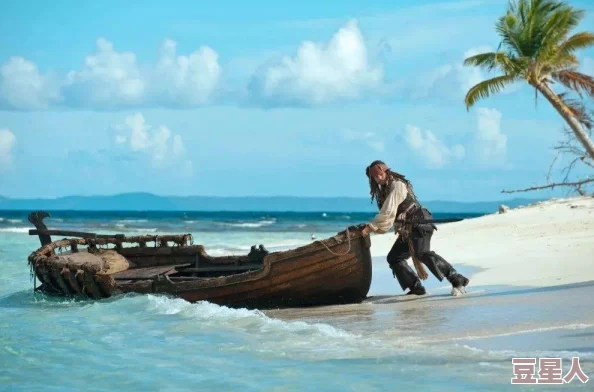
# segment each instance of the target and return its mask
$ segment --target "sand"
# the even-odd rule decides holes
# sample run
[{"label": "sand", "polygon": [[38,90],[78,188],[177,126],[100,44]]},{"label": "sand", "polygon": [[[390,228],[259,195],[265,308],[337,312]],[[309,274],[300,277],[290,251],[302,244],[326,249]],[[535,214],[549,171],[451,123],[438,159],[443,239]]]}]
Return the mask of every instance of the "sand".
[{"label": "sand", "polygon": [[[451,285],[445,280],[440,282],[432,275],[423,283],[427,289],[427,296],[405,295],[387,265],[386,256],[395,239],[395,234],[372,235],[373,278],[369,296],[363,303],[312,308],[270,310],[265,313],[272,317],[328,325],[353,335],[369,348],[369,355],[400,355],[416,367],[408,371],[418,375],[420,384],[429,370],[422,365],[429,362],[436,365],[431,372],[442,371],[448,375],[440,385],[449,385],[460,380],[477,382],[480,390],[509,390],[513,371],[512,358],[563,358],[563,375],[568,374],[573,358],[579,358],[581,368],[591,381],[594,376],[594,315],[592,311],[594,292],[594,198],[581,197],[550,201],[454,223],[440,225],[431,246],[471,280],[465,295],[451,296]],[[588,387],[576,380],[562,389]],[[398,379],[398,369],[394,369],[395,386]]]},{"label": "sand", "polygon": [[[432,240],[432,248],[461,271],[470,271],[471,287],[486,286],[543,287],[585,282],[594,280],[594,197],[575,197],[563,199],[555,199],[513,209],[501,214],[496,213],[459,222],[440,225]],[[402,290],[394,281],[385,258],[396,238],[392,232],[380,235],[372,234],[372,245],[371,249],[374,265],[374,294],[402,294]],[[436,282],[436,278],[430,275],[428,281]],[[445,280],[439,286],[447,284]]]}]

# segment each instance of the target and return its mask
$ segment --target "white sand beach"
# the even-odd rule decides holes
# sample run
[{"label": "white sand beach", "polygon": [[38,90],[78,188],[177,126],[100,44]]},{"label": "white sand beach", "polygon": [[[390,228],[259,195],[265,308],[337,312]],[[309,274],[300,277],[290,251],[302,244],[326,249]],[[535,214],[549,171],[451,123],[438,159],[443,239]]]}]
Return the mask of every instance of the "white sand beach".
[{"label": "white sand beach", "polygon": [[[508,390],[512,376],[512,357],[563,358],[563,374],[567,373],[573,357],[580,357],[582,370],[590,377],[594,377],[594,348],[591,343],[594,332],[594,314],[591,310],[594,291],[594,197],[578,197],[549,201],[450,224],[441,224],[432,241],[432,248],[448,260],[471,280],[466,295],[452,297],[450,284],[446,280],[439,282],[432,274],[424,283],[428,294],[423,296],[405,295],[387,265],[386,257],[395,239],[395,234],[372,235],[373,279],[368,299],[361,304],[312,308],[268,311],[270,315],[278,318],[328,324],[377,344],[369,350],[379,357],[383,351],[394,352],[402,349],[405,360],[415,365],[419,354],[436,355],[435,361],[449,374],[454,374],[468,380],[479,379],[494,386],[496,390]],[[580,388],[583,384],[578,381],[566,386]],[[480,369],[473,373],[464,373],[469,368]]]},{"label": "white sand beach", "polygon": [[[457,268],[472,267],[476,272],[470,274],[470,287],[493,285],[532,287],[543,287],[590,281],[594,280],[594,197],[575,197],[563,199],[556,199],[512,209],[502,214],[497,213],[459,222],[440,225],[432,240],[432,248]],[[396,282],[389,282],[384,275],[393,280],[385,258],[396,238],[393,232],[380,235],[372,235],[372,254],[374,262],[374,281],[373,290],[375,294],[403,293]],[[428,282],[437,280],[430,274]],[[444,287],[449,283],[444,280],[440,287]]]}]

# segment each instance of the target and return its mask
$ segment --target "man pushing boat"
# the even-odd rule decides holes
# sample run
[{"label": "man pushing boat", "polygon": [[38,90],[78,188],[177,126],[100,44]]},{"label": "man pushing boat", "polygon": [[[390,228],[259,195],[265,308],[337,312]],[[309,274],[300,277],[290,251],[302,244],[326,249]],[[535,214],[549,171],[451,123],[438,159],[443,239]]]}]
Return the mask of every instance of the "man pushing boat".
[{"label": "man pushing boat", "polygon": [[[431,213],[419,203],[410,182],[401,174],[390,170],[383,161],[375,160],[366,169],[366,175],[369,180],[371,199],[376,201],[379,211],[372,221],[366,224],[362,231],[362,235],[367,235],[371,232],[382,234],[388,232],[394,224],[398,237],[387,256],[387,261],[393,273],[403,290],[409,289],[408,294],[425,295],[426,291],[419,278],[426,280],[428,276],[422,264],[426,265],[436,278],[441,281],[445,277],[452,285],[452,295],[458,295],[464,293],[469,280],[455,270],[455,268],[442,257],[430,249],[431,238],[436,228],[430,221],[432,217]],[[410,268],[407,262],[408,257],[412,257],[417,274]]]}]

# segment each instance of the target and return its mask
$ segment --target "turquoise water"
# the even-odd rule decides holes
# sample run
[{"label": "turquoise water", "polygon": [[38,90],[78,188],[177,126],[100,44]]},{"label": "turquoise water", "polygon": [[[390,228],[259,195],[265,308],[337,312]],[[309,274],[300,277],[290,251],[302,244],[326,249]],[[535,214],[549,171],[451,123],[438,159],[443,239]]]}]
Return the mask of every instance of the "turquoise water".
[{"label": "turquoise water", "polygon": [[[337,315],[305,310],[261,311],[227,308],[204,302],[192,304],[179,299],[153,295],[126,295],[98,301],[86,301],[47,297],[33,291],[26,258],[39,244],[37,238],[26,235],[26,223],[16,222],[17,218],[0,215],[4,220],[0,233],[0,342],[0,389],[14,391],[114,390],[123,391],[194,391],[198,390],[285,391],[365,391],[410,390],[458,391],[462,389],[481,390],[510,390],[510,353],[478,348],[460,341],[460,337],[444,342],[428,342],[438,327],[451,331],[456,324],[457,312],[465,313],[464,307],[445,308],[436,301],[428,307],[408,302],[397,308],[397,317],[381,308],[362,305],[339,307]],[[334,234],[347,221],[343,218],[335,224],[287,222],[281,217],[256,217],[229,218],[229,224],[244,224],[227,231],[223,241],[211,231],[183,230],[176,232],[193,232],[196,241],[218,249],[222,253],[234,252],[255,243],[273,244],[280,248],[308,242],[314,224],[324,228],[315,232],[318,237]],[[147,218],[142,223],[118,217],[106,223],[122,230],[138,230],[134,225],[157,227],[166,225]],[[306,224],[308,230],[260,230],[264,226],[275,226],[279,221],[288,226]],[[97,222],[88,222],[88,216],[77,228],[94,227]],[[588,329],[591,324],[574,324],[569,329]],[[56,218],[69,227],[67,218]],[[574,382],[563,389],[579,386]],[[275,222],[262,225],[263,219]],[[533,390],[547,389],[540,385]]]}]

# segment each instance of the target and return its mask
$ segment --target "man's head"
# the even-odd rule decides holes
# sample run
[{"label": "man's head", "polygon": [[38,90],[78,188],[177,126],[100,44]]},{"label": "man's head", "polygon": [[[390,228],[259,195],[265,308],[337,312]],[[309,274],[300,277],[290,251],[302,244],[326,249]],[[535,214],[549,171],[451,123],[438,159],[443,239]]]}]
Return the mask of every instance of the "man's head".
[{"label": "man's head", "polygon": [[381,160],[376,160],[371,163],[366,169],[366,174],[369,179],[374,181],[376,184],[383,185],[388,181],[388,173],[389,169],[384,162],[380,161]]}]

